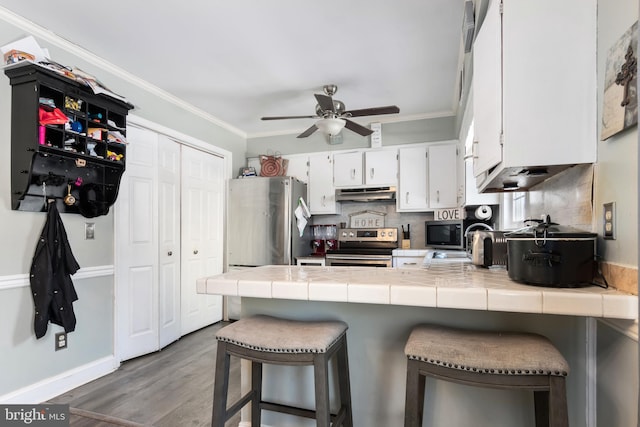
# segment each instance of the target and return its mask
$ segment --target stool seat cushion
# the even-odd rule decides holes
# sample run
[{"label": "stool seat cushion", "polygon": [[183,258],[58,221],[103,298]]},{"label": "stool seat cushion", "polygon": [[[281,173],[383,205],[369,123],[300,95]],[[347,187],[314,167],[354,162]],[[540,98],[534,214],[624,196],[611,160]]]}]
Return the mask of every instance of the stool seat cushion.
[{"label": "stool seat cushion", "polygon": [[547,375],[566,376],[569,371],[569,365],[562,355],[546,337],[532,333],[477,331],[459,329],[434,325],[418,325],[412,331],[404,349],[407,358],[451,368],[482,373],[516,375]]},{"label": "stool seat cushion", "polygon": [[243,347],[264,352],[281,353],[324,353],[345,334],[347,327],[346,323],[339,321],[307,321],[289,320],[263,315],[258,315],[241,319],[219,330],[216,335],[216,339]]}]

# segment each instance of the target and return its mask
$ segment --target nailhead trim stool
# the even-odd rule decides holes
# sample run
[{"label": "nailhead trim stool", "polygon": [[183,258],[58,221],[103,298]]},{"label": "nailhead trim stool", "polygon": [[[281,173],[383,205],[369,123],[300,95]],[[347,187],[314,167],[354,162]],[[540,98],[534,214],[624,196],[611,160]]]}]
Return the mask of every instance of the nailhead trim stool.
[{"label": "nailhead trim stool", "polygon": [[[339,321],[296,321],[261,315],[257,315],[239,320],[219,330],[215,337],[218,341],[213,402],[212,427],[224,427],[225,422],[251,401],[251,427],[260,427],[261,419],[261,410],[266,410],[315,419],[318,427],[340,426],[353,427],[346,336],[347,324]],[[316,411],[266,401],[262,400],[262,363],[282,365],[314,365]],[[251,390],[227,409],[230,358],[231,354],[251,361]],[[330,414],[328,373],[329,375],[329,361],[334,354],[337,358],[338,376],[338,384],[341,406],[337,414]]]},{"label": "nailhead trim stool", "polygon": [[475,331],[432,325],[419,325],[413,329],[407,341],[404,351],[408,359],[405,408],[405,427],[422,427],[426,376],[442,380],[474,386],[508,389],[533,390],[534,396],[536,426],[568,427],[568,417],[565,379],[569,371],[569,365],[561,354],[546,337],[531,333]]}]

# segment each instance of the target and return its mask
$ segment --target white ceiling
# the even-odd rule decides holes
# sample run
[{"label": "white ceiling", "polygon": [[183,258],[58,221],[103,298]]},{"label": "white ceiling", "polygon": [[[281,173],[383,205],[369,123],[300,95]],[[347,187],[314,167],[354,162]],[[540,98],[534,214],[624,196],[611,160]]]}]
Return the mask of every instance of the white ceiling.
[{"label": "white ceiling", "polygon": [[319,2],[300,0],[185,0],[181,2],[132,0],[91,1],[81,0],[0,0],[1,6],[41,26],[202,110],[251,137],[288,132],[300,132],[313,124],[313,118],[262,122],[261,116],[300,115],[315,115],[314,93],[322,93],[322,85],[330,83],[338,85],[338,91],[334,98],[345,102],[347,110],[390,105],[399,105],[400,115],[369,117],[355,120],[365,125],[372,121],[393,121],[455,114],[458,100],[459,68],[462,60],[461,33],[464,0],[326,0]]}]

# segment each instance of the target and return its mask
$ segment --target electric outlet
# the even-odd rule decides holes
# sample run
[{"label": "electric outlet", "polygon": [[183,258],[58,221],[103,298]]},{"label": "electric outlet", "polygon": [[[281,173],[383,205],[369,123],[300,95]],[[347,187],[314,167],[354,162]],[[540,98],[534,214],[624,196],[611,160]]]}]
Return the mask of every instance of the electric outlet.
[{"label": "electric outlet", "polygon": [[66,332],[55,333],[55,349],[56,351],[61,350],[67,348],[67,336]]},{"label": "electric outlet", "polygon": [[93,240],[95,237],[95,223],[85,223],[85,240]]},{"label": "electric outlet", "polygon": [[603,204],[603,235],[604,239],[612,240],[616,238],[616,223],[615,206],[615,202],[612,202]]}]

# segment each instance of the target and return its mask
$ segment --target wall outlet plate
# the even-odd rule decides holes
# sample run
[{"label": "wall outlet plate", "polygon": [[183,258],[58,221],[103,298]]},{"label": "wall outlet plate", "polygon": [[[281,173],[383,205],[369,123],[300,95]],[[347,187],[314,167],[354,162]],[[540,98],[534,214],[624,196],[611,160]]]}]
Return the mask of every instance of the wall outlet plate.
[{"label": "wall outlet plate", "polygon": [[603,235],[604,239],[611,240],[616,240],[616,221],[615,202],[611,202],[603,204]]},{"label": "wall outlet plate", "polygon": [[67,336],[66,332],[55,333],[55,341],[54,343],[55,347],[55,351],[61,350],[67,348]]},{"label": "wall outlet plate", "polygon": [[95,238],[95,223],[85,223],[85,240],[94,240]]}]

